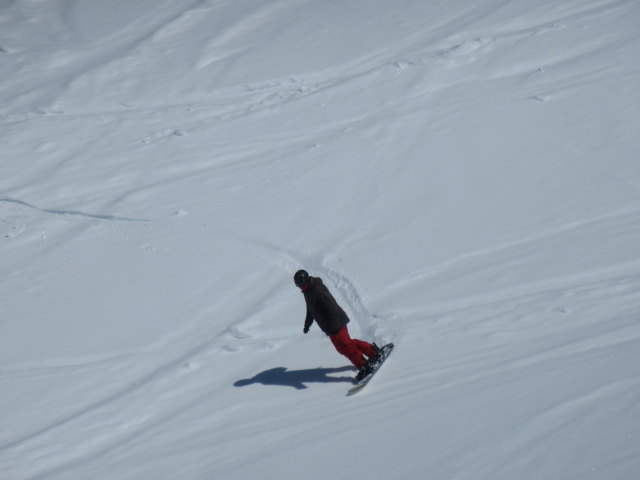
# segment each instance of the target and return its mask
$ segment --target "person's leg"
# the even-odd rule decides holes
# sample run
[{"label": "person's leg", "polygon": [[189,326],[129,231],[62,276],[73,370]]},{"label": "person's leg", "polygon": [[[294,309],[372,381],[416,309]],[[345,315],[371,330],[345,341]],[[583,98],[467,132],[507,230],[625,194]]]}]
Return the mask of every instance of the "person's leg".
[{"label": "person's leg", "polygon": [[[357,369],[362,368],[366,363],[366,361],[362,355],[362,352],[358,345],[358,343],[353,341],[350,337],[347,327],[345,326],[337,333],[329,337],[338,352],[348,358]],[[370,351],[373,351],[372,346]]]},{"label": "person's leg", "polygon": [[365,355],[370,359],[376,358],[376,352],[372,344],[361,340],[355,339],[351,339],[352,343],[354,343],[356,347],[361,353]]}]

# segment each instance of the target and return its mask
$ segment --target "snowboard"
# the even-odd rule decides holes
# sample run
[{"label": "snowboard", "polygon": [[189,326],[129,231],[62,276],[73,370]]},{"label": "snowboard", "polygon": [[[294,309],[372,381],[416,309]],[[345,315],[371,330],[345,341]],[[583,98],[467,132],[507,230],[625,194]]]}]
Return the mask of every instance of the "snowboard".
[{"label": "snowboard", "polygon": [[353,395],[361,391],[370,381],[391,353],[394,347],[394,343],[390,343],[380,348],[379,357],[378,361],[373,365],[373,369],[371,373],[358,382],[347,391],[347,397]]}]

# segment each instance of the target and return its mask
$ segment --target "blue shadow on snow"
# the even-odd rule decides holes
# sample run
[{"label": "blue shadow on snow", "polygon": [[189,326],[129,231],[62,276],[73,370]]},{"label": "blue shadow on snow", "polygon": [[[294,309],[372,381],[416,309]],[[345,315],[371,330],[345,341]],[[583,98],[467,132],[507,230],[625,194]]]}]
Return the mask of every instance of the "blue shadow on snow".
[{"label": "blue shadow on snow", "polygon": [[354,377],[348,376],[344,376],[334,377],[329,374],[349,371],[354,372],[355,368],[351,366],[337,368],[320,368],[288,371],[286,367],[279,367],[267,370],[260,373],[249,379],[239,380],[233,384],[237,387],[242,387],[258,383],[264,385],[272,385],[292,387],[300,390],[308,388],[306,383],[331,383],[338,382],[355,383]]}]

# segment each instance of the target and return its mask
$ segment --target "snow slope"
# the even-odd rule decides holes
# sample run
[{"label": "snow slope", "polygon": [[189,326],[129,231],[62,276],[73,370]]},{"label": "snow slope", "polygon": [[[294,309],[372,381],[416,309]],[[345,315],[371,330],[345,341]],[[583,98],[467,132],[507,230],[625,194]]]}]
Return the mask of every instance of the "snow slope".
[{"label": "snow slope", "polygon": [[[14,0],[0,2],[0,478],[4,479],[399,479],[637,479],[640,472],[640,6],[636,0],[451,0],[447,1],[221,0]],[[362,394],[344,397],[355,372],[316,327],[303,336],[304,304],[290,277],[300,266],[323,278],[350,316],[353,336],[397,344],[397,350]]]}]

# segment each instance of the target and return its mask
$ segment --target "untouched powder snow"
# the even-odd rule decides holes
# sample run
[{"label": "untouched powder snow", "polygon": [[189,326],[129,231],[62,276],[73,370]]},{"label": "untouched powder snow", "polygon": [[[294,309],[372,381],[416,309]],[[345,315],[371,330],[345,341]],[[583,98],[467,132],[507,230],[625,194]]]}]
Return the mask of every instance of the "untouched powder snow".
[{"label": "untouched powder snow", "polygon": [[[635,0],[503,1],[163,0],[17,0],[0,2],[0,475],[3,480],[346,479],[636,480],[640,474],[640,4]],[[345,397],[355,372],[316,326],[303,335],[304,302],[291,277],[300,267],[322,277],[351,318],[351,335],[398,347],[375,378],[358,396]]]}]

